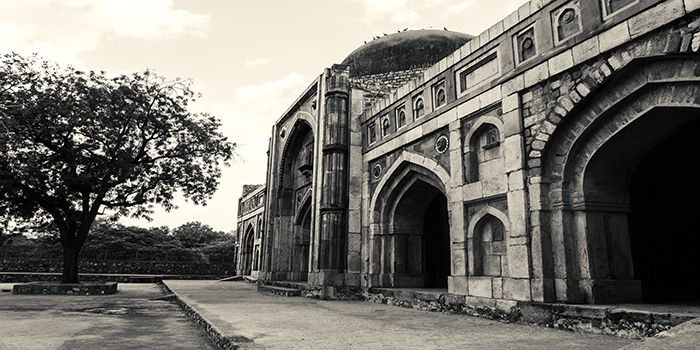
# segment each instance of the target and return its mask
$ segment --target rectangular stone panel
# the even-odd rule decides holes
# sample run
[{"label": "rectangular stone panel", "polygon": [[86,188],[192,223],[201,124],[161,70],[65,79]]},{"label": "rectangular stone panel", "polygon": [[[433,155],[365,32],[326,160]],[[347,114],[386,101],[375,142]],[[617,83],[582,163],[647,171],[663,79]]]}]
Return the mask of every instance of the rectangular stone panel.
[{"label": "rectangular stone panel", "polygon": [[601,53],[607,51],[620,45],[626,42],[630,39],[630,36],[627,22],[623,22],[612,28],[602,33],[598,36],[599,40],[599,49]]},{"label": "rectangular stone panel", "polygon": [[481,297],[492,298],[492,277],[481,277],[473,276],[469,278],[469,295]]},{"label": "rectangular stone panel", "polygon": [[503,295],[505,299],[510,299],[514,300],[527,301],[531,299],[530,292],[530,279],[523,279],[503,278]]},{"label": "rectangular stone panel", "polygon": [[484,274],[488,276],[501,276],[501,256],[497,255],[487,255],[483,257],[483,266]]},{"label": "rectangular stone panel", "polygon": [[509,268],[511,277],[522,278],[526,278],[530,277],[529,270],[528,250],[526,245],[511,245],[508,249]]},{"label": "rectangular stone panel", "polygon": [[454,294],[464,295],[468,295],[468,285],[469,285],[467,276],[448,276],[448,289],[449,293]]},{"label": "rectangular stone panel", "polygon": [[659,4],[656,6],[629,19],[629,28],[630,36],[635,37],[644,34],[676,19],[684,15],[683,4],[683,0],[669,0]]},{"label": "rectangular stone panel", "polygon": [[686,12],[689,13],[698,9],[700,9],[700,0],[684,0],[685,8]]},{"label": "rectangular stone panel", "polygon": [[493,297],[498,299],[503,298],[503,279],[501,278],[493,278],[492,283],[492,289]]}]

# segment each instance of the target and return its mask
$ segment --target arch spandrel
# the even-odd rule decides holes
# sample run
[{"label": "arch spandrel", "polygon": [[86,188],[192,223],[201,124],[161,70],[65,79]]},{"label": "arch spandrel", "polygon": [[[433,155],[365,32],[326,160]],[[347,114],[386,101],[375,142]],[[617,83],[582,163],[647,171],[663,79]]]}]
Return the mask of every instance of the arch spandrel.
[{"label": "arch spandrel", "polygon": [[[602,91],[592,91],[588,93],[589,98],[578,102],[556,127],[544,145],[540,157],[532,157],[532,152],[527,158],[531,161],[540,158],[542,183],[549,183],[552,188],[576,191],[582,187],[581,176],[588,161],[603,143],[628,124],[655,108],[666,107],[689,107],[694,105],[698,90],[693,87],[700,83],[700,77],[688,73],[700,66],[697,59],[693,57],[679,57],[662,60],[637,60],[629,63],[610,80],[610,85]],[[666,68],[667,74],[658,73]]]}]

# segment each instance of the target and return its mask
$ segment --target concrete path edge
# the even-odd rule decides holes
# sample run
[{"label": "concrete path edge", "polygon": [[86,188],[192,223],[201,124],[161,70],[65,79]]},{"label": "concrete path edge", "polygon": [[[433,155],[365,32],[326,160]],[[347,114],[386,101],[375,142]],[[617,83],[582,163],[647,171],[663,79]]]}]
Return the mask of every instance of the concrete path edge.
[{"label": "concrete path edge", "polygon": [[239,345],[232,339],[223,335],[221,331],[195,308],[190,305],[183,300],[178,293],[173,290],[167,285],[167,281],[163,280],[162,283],[166,290],[173,295],[175,301],[184,311],[187,316],[195,321],[200,326],[201,326],[214,343],[222,349],[229,350],[234,350],[239,348]]}]

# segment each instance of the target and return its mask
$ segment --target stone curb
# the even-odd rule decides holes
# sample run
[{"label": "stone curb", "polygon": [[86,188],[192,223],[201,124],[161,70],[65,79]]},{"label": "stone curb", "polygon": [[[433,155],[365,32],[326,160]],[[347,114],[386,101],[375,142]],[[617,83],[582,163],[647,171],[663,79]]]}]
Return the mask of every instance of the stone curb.
[{"label": "stone curb", "polygon": [[[165,279],[191,280],[196,279],[216,280],[225,277],[221,275],[179,275],[157,274],[114,274],[92,273],[79,273],[80,282],[90,282],[103,281],[125,283],[158,283]],[[16,272],[0,271],[0,283],[20,283],[33,282],[38,280],[45,281],[60,281],[63,273],[55,272]]]},{"label": "stone curb", "polygon": [[117,282],[93,283],[77,283],[65,284],[53,282],[43,282],[40,281],[36,282],[23,283],[15,284],[12,289],[12,294],[54,295],[107,295],[117,293]]},{"label": "stone curb", "polygon": [[[195,308],[188,304],[174,291],[168,286],[166,281],[162,281],[162,286],[173,296],[173,300],[183,309],[188,317],[196,321],[197,324],[202,327],[202,328],[218,347],[225,350],[234,350],[240,348],[235,339],[233,338],[224,336],[218,328],[205,317]],[[243,340],[247,342],[251,341],[246,338]]]}]

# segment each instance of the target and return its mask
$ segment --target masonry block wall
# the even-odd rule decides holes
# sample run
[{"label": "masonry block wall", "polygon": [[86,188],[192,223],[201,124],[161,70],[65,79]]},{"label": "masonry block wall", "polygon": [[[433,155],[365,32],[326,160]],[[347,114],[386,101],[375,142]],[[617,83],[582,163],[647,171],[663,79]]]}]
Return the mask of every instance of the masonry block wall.
[{"label": "masonry block wall", "polygon": [[264,185],[244,185],[242,196],[239,199],[239,204],[237,221],[236,242],[235,262],[236,274],[257,277],[260,269],[260,263],[262,247],[262,238],[264,227],[265,189]]},{"label": "masonry block wall", "polygon": [[[596,0],[584,1],[531,1],[425,72],[424,76],[399,88],[395,94],[374,104],[362,117],[364,139],[363,250],[365,286],[400,286],[397,281],[383,276],[397,270],[396,238],[390,238],[403,200],[419,180],[443,191],[448,201],[451,265],[448,288],[452,294],[491,299],[598,303],[642,300],[641,283],[634,279],[626,216],[630,209],[626,182],[601,169],[615,160],[592,157],[625,126],[648,111],[670,105],[697,108],[697,67],[700,39],[697,10],[700,4],[690,0],[612,2],[611,8]],[[414,108],[417,97],[425,100],[425,115],[409,119],[405,127],[395,122],[397,110]],[[630,157],[642,157],[646,145],[613,140],[624,144]],[[631,172],[636,164],[621,162],[620,172]],[[425,287],[415,278],[413,287]],[[687,110],[689,121],[697,112]],[[386,131],[382,128],[385,120],[390,121]],[[602,183],[617,181],[612,188]]]},{"label": "masonry block wall", "polygon": [[[273,126],[269,155],[261,279],[303,280],[322,287],[325,296],[340,288],[404,287],[415,288],[446,288],[453,299],[464,299],[467,303],[509,309],[518,301],[582,303],[640,302],[644,296],[665,292],[653,280],[654,261],[676,254],[670,250],[653,257],[634,247],[642,236],[652,239],[657,233],[639,233],[629,214],[634,211],[630,182],[641,176],[634,171],[650,150],[685,128],[697,128],[700,113],[700,0],[532,0],[429,68],[357,79],[341,64],[326,70]],[[308,252],[293,249],[297,237],[308,237]],[[693,275],[700,267],[689,264],[673,276]],[[700,295],[700,287],[688,282],[681,289],[691,295]],[[691,225],[690,219],[678,218],[683,225]]]}]

